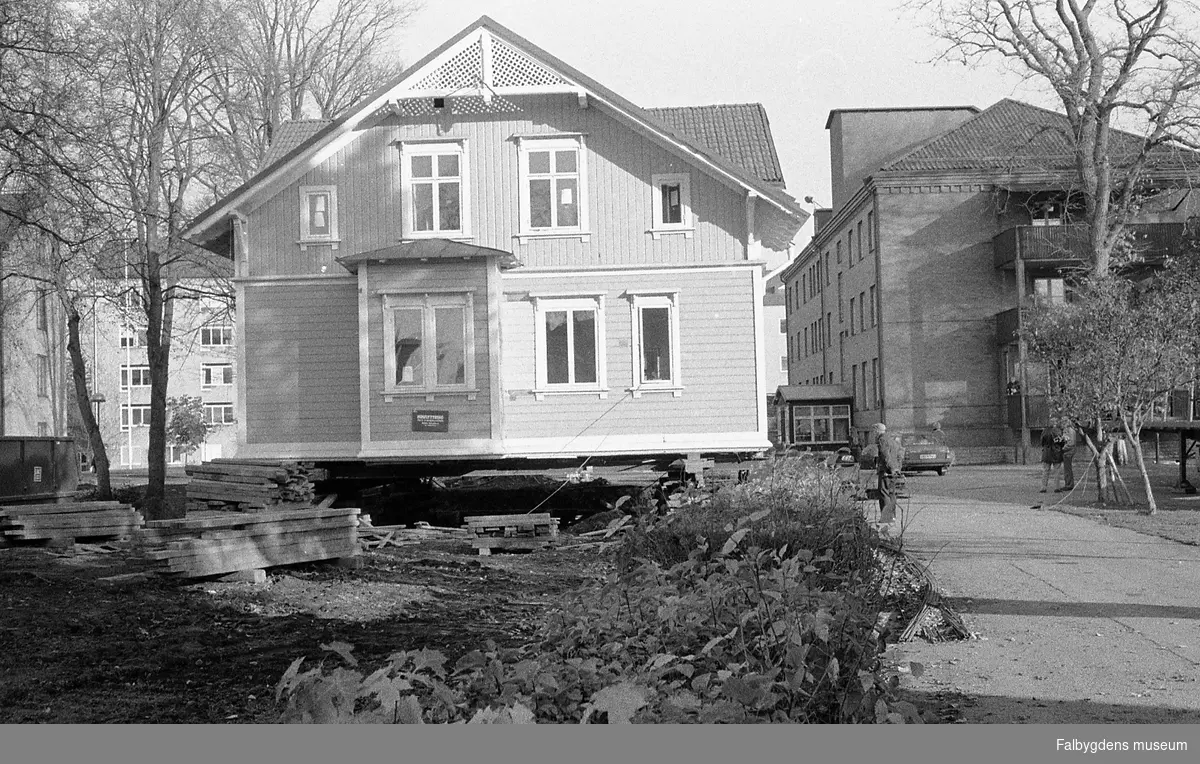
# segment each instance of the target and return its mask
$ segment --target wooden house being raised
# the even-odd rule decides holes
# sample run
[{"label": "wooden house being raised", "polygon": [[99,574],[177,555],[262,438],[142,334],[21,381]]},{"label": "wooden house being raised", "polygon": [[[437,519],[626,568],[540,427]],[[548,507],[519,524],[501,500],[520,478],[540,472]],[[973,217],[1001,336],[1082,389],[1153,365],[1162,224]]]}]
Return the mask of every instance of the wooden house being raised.
[{"label": "wooden house being raised", "polygon": [[765,251],[784,251],[808,216],[784,190],[766,116],[758,104],[650,110],[638,107],[485,16],[335,120],[287,124],[257,175],[194,219],[187,238],[233,258],[236,272],[238,457],[399,463],[412,462],[746,453],[768,448],[762,314]]}]

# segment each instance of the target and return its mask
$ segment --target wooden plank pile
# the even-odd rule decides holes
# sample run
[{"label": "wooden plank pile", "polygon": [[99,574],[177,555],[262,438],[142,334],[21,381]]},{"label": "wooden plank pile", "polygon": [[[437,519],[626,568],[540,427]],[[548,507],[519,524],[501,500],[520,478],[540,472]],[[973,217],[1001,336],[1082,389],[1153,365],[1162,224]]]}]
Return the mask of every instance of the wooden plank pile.
[{"label": "wooden plank pile", "polygon": [[308,508],[244,513],[205,511],[190,513],[185,519],[150,521],[134,535],[135,554],[152,570],[182,577],[196,577],[259,570],[270,567],[315,561],[352,558],[360,552],[357,534],[359,508]]},{"label": "wooden plank pile", "polygon": [[315,468],[312,462],[277,462],[246,460],[218,460],[184,468],[190,479],[187,489],[187,512],[211,510],[259,511],[291,504],[311,505],[315,497],[314,482],[327,479],[327,470]]},{"label": "wooden plank pile", "polygon": [[417,522],[410,528],[403,525],[392,525],[376,526],[371,524],[369,515],[360,515],[360,525],[358,529],[359,542],[364,550],[380,549],[389,546],[399,547],[416,544],[431,540],[440,541],[450,540],[465,541],[470,537],[466,528],[445,528],[432,526],[426,522]]},{"label": "wooden plank pile", "polygon": [[477,548],[480,555],[490,555],[493,549],[533,551],[557,543],[559,521],[548,513],[529,513],[516,515],[492,515],[467,517],[465,527],[469,532],[470,543]]},{"label": "wooden plank pile", "polygon": [[119,502],[109,501],[105,502],[75,502],[0,506],[0,538],[12,540],[34,540],[115,537],[130,536],[143,522],[142,516],[130,506]]}]

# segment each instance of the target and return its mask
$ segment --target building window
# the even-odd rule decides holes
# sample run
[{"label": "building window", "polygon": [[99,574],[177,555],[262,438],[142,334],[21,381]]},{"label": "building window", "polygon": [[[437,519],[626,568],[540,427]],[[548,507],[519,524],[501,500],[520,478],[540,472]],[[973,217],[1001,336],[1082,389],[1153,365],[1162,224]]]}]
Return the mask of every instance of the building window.
[{"label": "building window", "polygon": [[843,260],[842,245],[840,239],[835,243],[836,261],[839,264],[841,264]]},{"label": "building window", "polygon": [[853,260],[854,256],[853,235],[853,231],[847,231],[847,237],[846,241],[847,255],[848,259]]},{"label": "building window", "polygon": [[337,187],[332,185],[304,186],[299,187],[300,203],[300,243],[336,243],[338,239],[337,206]]},{"label": "building window", "polygon": [[876,288],[873,284],[869,289],[870,310],[871,326],[875,328],[878,324],[876,292]]},{"label": "building window", "polygon": [[787,333],[787,323],[786,319],[779,319],[779,331],[782,335]]},{"label": "building window", "polygon": [[878,358],[874,358],[871,362],[872,398],[874,408],[880,408],[882,405],[882,392],[880,382]]},{"label": "building window", "polygon": [[41,437],[46,437],[50,436],[50,427],[48,422],[42,421],[37,422],[38,435]]},{"label": "building window", "polygon": [[846,405],[824,406],[791,406],[793,433],[792,441],[797,444],[808,445],[819,445],[849,442],[850,424],[850,406]]},{"label": "building window", "polygon": [[852,376],[852,394],[855,408],[860,407],[859,390],[859,382],[858,367],[856,363],[851,366]]},{"label": "building window", "polygon": [[475,368],[473,310],[473,295],[469,293],[431,294],[392,294],[384,296],[384,392],[389,393],[448,391],[473,391],[475,387]]},{"label": "building window", "polygon": [[201,370],[201,381],[202,387],[208,387],[228,385],[233,384],[233,368],[232,364],[204,364]]},{"label": "building window", "polygon": [[120,430],[127,431],[136,427],[148,427],[150,424],[150,405],[131,405],[123,404],[120,408]]},{"label": "building window", "polygon": [[804,331],[804,354],[807,358],[810,354],[810,341],[809,328],[805,326]]},{"label": "building window", "polygon": [[35,299],[36,325],[36,329],[43,332],[48,331],[49,322],[48,317],[48,293],[44,290],[38,290]]},{"label": "building window", "polygon": [[50,393],[50,364],[49,357],[45,355],[38,355],[36,359],[37,389],[38,396],[43,397],[49,397]]},{"label": "building window", "polygon": [[1041,201],[1034,203],[1031,207],[1031,222],[1033,226],[1057,226],[1064,224],[1064,205],[1058,201]]},{"label": "building window", "polygon": [[865,331],[867,325],[865,322],[866,292],[860,292],[859,294],[858,319],[859,331]]},{"label": "building window", "polygon": [[[521,216],[520,236],[575,234],[587,234],[586,165],[583,136],[560,138],[522,138],[519,143],[519,169]],[[685,220],[687,212],[680,211]]]},{"label": "building window", "polygon": [[635,396],[637,390],[659,388],[677,391],[681,390],[678,312],[678,292],[650,294],[631,294],[633,333],[635,340]]},{"label": "building window", "polygon": [[824,285],[827,286],[831,284],[830,253],[826,252],[825,255],[825,261]]},{"label": "building window", "polygon": [[1042,305],[1051,305],[1064,304],[1067,300],[1065,279],[1053,277],[1051,278],[1033,278],[1033,291],[1035,302]]},{"label": "building window", "polygon": [[148,365],[122,365],[120,369],[120,390],[128,390],[132,388],[151,387],[150,368]]},{"label": "building window", "polygon": [[[867,246],[869,250],[873,252],[875,250],[874,237],[874,214],[872,210],[867,213]],[[860,250],[860,258],[861,256],[861,248]]]},{"label": "building window", "polygon": [[[535,325],[536,393],[539,397],[547,392],[605,392],[607,388],[605,342],[605,310],[604,295],[569,296],[534,296]],[[640,357],[642,351],[639,346],[636,350]]]},{"label": "building window", "polygon": [[138,328],[128,325],[123,325],[120,330],[119,345],[122,348],[132,348],[145,347],[147,343],[146,338],[146,330],[143,328]]},{"label": "building window", "polygon": [[218,425],[233,424],[235,421],[233,403],[204,403],[204,421],[210,425]]},{"label": "building window", "polygon": [[867,362],[863,361],[861,364],[861,368],[860,377],[862,381],[862,388],[864,408],[866,409],[870,409],[874,408],[869,397],[867,371]]},{"label": "building window", "polygon": [[433,143],[401,143],[401,178],[403,205],[402,232],[403,238],[440,237],[466,238],[470,236],[469,219],[468,167],[465,141]]},{"label": "building window", "polygon": [[825,321],[826,341],[826,347],[832,347],[832,312],[827,312]]},{"label": "building window", "polygon": [[653,200],[653,220],[652,233],[656,239],[663,233],[674,232],[681,232],[690,237],[694,227],[690,205],[690,175],[686,173],[658,174],[652,176]]},{"label": "building window", "polygon": [[844,323],[844,310],[843,287],[843,274],[839,271],[837,282],[837,290],[838,310],[839,324]]},{"label": "building window", "polygon": [[224,347],[233,345],[233,329],[231,325],[216,323],[212,323],[201,326],[200,333],[200,343],[202,347]]},{"label": "building window", "polygon": [[807,274],[802,274],[801,289],[802,303],[806,304],[808,300],[808,281]]},{"label": "building window", "polygon": [[856,297],[851,297],[849,301],[850,331],[851,336],[853,336],[857,333],[856,328],[855,313],[856,301]]}]

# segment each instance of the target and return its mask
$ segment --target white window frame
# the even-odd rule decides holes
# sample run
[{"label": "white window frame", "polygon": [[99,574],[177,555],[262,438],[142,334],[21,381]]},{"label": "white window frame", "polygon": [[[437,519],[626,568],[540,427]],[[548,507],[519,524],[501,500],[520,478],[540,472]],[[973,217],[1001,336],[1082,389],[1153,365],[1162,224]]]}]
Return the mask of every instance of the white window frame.
[{"label": "white window frame", "polygon": [[[200,327],[200,346],[203,348],[228,348],[233,346],[233,326],[230,324],[215,322],[211,322],[205,324]],[[228,335],[228,342],[213,343],[205,341],[205,332],[220,331],[220,336],[223,340]]]},{"label": "white window frame", "polygon": [[[439,394],[467,394],[468,400],[474,400],[477,393],[474,312],[474,294],[469,291],[422,291],[418,292],[390,292],[382,295],[383,329],[384,386],[385,402],[390,402],[396,396],[422,395],[431,402]],[[464,340],[464,383],[438,384],[436,377],[437,347],[435,309],[458,306],[463,312]],[[422,311],[422,365],[424,376],[420,384],[400,385],[396,383],[395,332],[394,312],[401,309],[418,309]]]},{"label": "white window frame", "polygon": [[[204,416],[204,421],[211,426],[218,426],[236,424],[236,414],[233,404],[229,402],[204,402],[203,406]],[[220,421],[214,421],[211,414],[218,409],[222,410],[222,416]],[[224,416],[227,412],[228,417]]]},{"label": "white window frame", "polygon": [[[681,361],[679,307],[679,290],[666,290],[627,292],[630,301],[632,336],[633,386],[630,390],[635,398],[646,392],[671,392],[676,397],[681,397],[684,388],[681,377]],[[671,380],[644,380],[643,375],[643,339],[641,313],[642,308],[667,308],[669,313],[671,352]]]},{"label": "white window frame", "polygon": [[[299,187],[300,206],[299,215],[299,243],[304,251],[310,244],[327,244],[336,250],[340,241],[338,230],[338,216],[337,185],[310,185]],[[311,223],[309,216],[309,201],[311,196],[328,195],[329,199],[328,215],[329,219],[329,232],[325,234],[312,233],[310,229]]]},{"label": "white window frame", "polygon": [[[690,198],[690,173],[663,173],[652,175],[652,209],[653,221],[651,231],[653,239],[659,239],[663,234],[682,233],[687,238],[692,238],[695,228]],[[663,220],[662,185],[678,184],[680,188],[682,214],[680,223],[668,223]]]},{"label": "white window frame", "polygon": [[124,348],[140,348],[147,346],[146,337],[146,329],[127,324],[123,324],[120,329],[119,340],[119,347]]},{"label": "white window frame", "polygon": [[[127,432],[137,427],[149,427],[150,421],[150,404],[121,404],[120,409],[120,431]],[[135,410],[139,413],[140,422],[136,424],[133,423]]]},{"label": "white window frame", "polygon": [[[588,188],[587,155],[585,136],[578,134],[567,136],[559,135],[545,136],[518,136],[518,174],[520,213],[519,229],[516,237],[522,244],[531,239],[545,238],[577,237],[585,243],[590,239],[588,208]],[[558,226],[547,228],[532,228],[531,221],[529,156],[532,152],[545,151],[553,152],[570,149],[577,151],[577,204],[579,209],[578,226]],[[553,178],[557,174],[552,172],[546,177]]]},{"label": "white window frame", "polygon": [[[218,364],[203,364],[201,368],[201,387],[205,389],[222,386],[228,386],[233,384],[233,363],[220,363]],[[229,370],[229,381],[214,381],[212,372],[215,370],[225,370]],[[223,371],[220,375],[223,379],[225,375]]]},{"label": "white window frame", "polygon": [[[472,238],[471,230],[470,183],[468,156],[468,144],[466,139],[442,139],[435,141],[396,141],[400,155],[402,211],[401,218],[401,240],[436,238],[467,240]],[[413,157],[432,156],[436,177],[437,155],[456,155],[459,163],[459,198],[460,228],[441,230],[438,205],[437,178],[416,180],[412,175],[411,164]],[[431,182],[434,186],[433,202],[434,208],[434,229],[429,231],[414,230],[414,198],[412,190],[414,182]]]},{"label": "white window frame", "polygon": [[[151,386],[150,377],[150,368],[148,364],[122,364],[120,368],[120,384],[119,389],[124,391],[136,388],[148,388]],[[140,371],[139,377],[144,379],[144,384],[133,384],[133,374],[134,370]]]},{"label": "white window frame", "polygon": [[[534,339],[535,343],[535,386],[533,391],[536,399],[541,401],[548,394],[574,394],[597,395],[601,400],[608,397],[606,345],[606,316],[605,293],[551,294],[531,293],[530,297],[533,301],[535,325]],[[551,384],[547,382],[547,343],[545,321],[547,312],[590,310],[596,313],[596,383],[559,383]]]}]

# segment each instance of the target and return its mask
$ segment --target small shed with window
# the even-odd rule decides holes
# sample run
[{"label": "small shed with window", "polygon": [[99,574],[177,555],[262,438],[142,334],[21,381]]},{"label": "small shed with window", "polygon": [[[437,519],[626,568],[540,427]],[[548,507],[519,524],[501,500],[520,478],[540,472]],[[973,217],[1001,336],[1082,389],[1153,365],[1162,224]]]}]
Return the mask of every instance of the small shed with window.
[{"label": "small shed with window", "polygon": [[778,388],[774,400],[778,429],[782,445],[808,450],[832,450],[851,445],[851,432],[853,393],[842,385],[785,385]]}]

